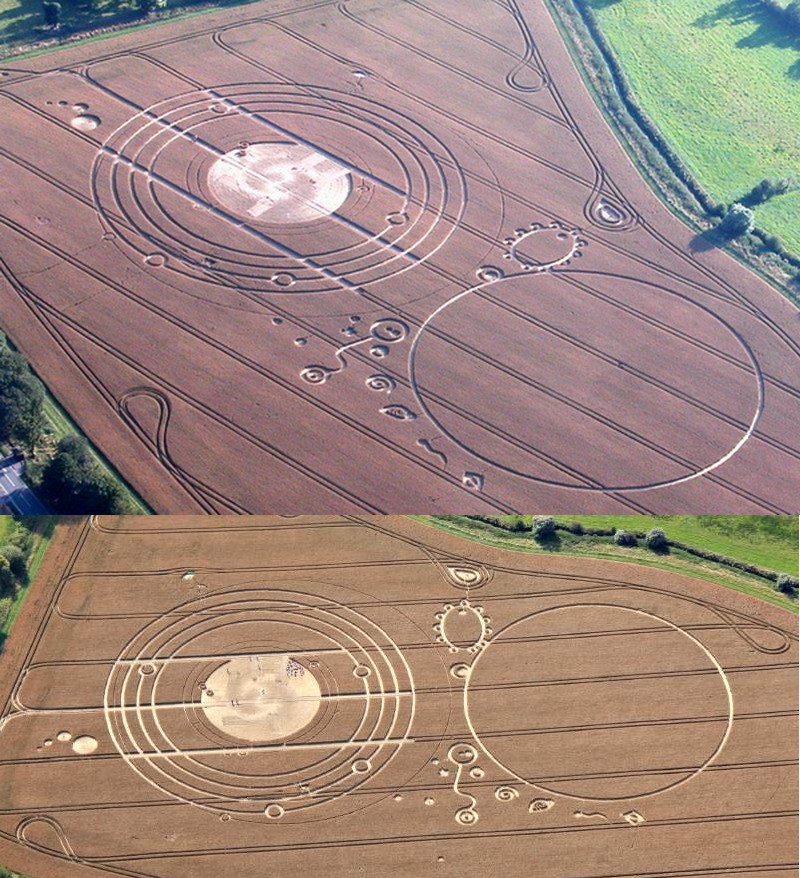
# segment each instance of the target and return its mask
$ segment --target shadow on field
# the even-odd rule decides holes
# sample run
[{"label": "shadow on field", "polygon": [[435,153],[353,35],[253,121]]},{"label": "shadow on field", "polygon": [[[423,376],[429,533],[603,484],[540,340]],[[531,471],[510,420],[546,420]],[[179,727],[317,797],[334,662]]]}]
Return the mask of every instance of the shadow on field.
[{"label": "shadow on field", "polygon": [[[736,25],[750,22],[755,28],[749,35],[738,40],[736,46],[742,48],[757,48],[770,45],[780,49],[800,51],[800,36],[789,31],[778,13],[769,9],[759,0],[726,0],[715,9],[692,22],[693,27],[705,29],[714,27],[724,22],[729,22]],[[795,79],[800,78],[800,58],[786,70],[788,77]]]},{"label": "shadow on field", "polygon": [[729,241],[728,237],[719,231],[718,228],[714,227],[697,234],[690,242],[689,247],[691,253],[700,253],[724,247]]}]

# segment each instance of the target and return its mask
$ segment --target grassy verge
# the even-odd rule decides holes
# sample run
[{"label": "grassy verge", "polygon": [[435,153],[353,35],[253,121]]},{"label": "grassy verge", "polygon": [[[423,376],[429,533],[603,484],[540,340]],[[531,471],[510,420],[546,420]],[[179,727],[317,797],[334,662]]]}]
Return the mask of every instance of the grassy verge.
[{"label": "grassy verge", "polygon": [[[558,540],[546,546],[537,545],[529,533],[515,534],[466,517],[452,516],[434,518],[414,516],[417,520],[452,534],[494,547],[540,555],[562,554],[636,563],[684,574],[739,591],[796,613],[798,609],[798,602],[776,591],[762,579],[691,555],[678,549],[671,549],[667,555],[658,555],[643,547],[618,547],[608,537],[580,536],[558,531]],[[570,516],[556,518],[560,521],[567,522],[582,520],[588,526],[601,527],[600,519],[604,518],[627,531],[641,529],[626,520],[651,518],[644,516]],[[694,543],[700,548],[710,548],[709,542]],[[596,519],[598,524],[590,525],[590,519]],[[795,574],[796,564],[788,572]],[[680,516],[684,520],[692,517]],[[652,516],[654,522],[660,520]]]},{"label": "grassy verge", "polygon": [[[777,16],[752,0],[683,0],[658,4],[647,0],[626,0],[619,2],[588,0],[601,29],[623,67],[640,105],[684,160],[699,182],[716,200],[729,203],[738,199],[764,178],[797,174],[800,169],[800,141],[797,136],[797,121],[800,116],[800,39],[793,39]],[[800,191],[776,199],[755,209],[758,226],[780,237],[790,250],[800,255]]]},{"label": "grassy verge", "polygon": [[[31,583],[34,581],[56,527],[58,516],[36,516],[36,526],[30,529],[34,541],[28,561],[28,573],[26,582],[18,587],[14,596],[0,625],[0,652],[13,623],[21,608]],[[6,516],[15,528],[23,526],[9,516]]]}]

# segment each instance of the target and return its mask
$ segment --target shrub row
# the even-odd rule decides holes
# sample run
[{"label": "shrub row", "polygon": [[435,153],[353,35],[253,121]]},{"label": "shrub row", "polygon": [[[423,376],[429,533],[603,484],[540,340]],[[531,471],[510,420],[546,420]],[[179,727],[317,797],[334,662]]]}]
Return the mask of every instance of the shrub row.
[{"label": "shrub row", "polygon": [[612,537],[615,544],[623,546],[636,546],[640,540],[644,541],[647,547],[655,551],[663,551],[667,548],[674,548],[696,557],[716,563],[772,582],[783,592],[790,595],[796,594],[799,580],[786,574],[781,574],[753,564],[746,563],[712,551],[692,546],[677,540],[669,539],[662,529],[654,528],[648,532],[632,532],[614,527],[609,529],[585,527],[580,521],[565,523],[556,521],[549,516],[535,516],[533,525],[526,524],[522,516],[505,517],[509,520],[496,516],[474,515],[467,518],[485,523],[511,533],[532,533],[534,538],[545,539],[555,531],[562,531],[577,535]]}]

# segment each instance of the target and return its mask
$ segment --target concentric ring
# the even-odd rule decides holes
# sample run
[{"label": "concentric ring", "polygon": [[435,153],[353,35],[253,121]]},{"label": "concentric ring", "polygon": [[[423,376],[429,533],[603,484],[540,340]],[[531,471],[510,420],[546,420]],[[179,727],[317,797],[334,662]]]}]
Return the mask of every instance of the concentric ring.
[{"label": "concentric ring", "polygon": [[[153,255],[161,256],[160,270],[221,285],[279,294],[326,292],[383,281],[424,262],[446,242],[459,223],[466,207],[465,183],[455,156],[439,138],[404,115],[361,96],[325,87],[270,83],[233,85],[181,94],[144,109],[113,132],[101,149],[92,171],[93,196],[101,220],[133,262],[153,268]],[[263,222],[258,215],[246,218],[218,200],[208,178],[223,157],[272,143],[313,152],[348,173],[353,189],[341,207],[318,220],[292,224]],[[278,283],[276,279],[292,276],[292,284]]]},{"label": "concentric ring", "polygon": [[[310,593],[270,588],[250,588],[216,592],[188,601],[173,612],[149,624],[130,641],[113,666],[105,687],[104,710],[112,741],[125,762],[149,784],[170,798],[233,816],[256,820],[304,818],[309,809],[336,802],[340,811],[355,808],[341,800],[386,769],[409,740],[416,696],[412,674],[406,659],[385,629],[354,609]],[[292,673],[313,674],[323,704],[314,719],[301,730],[294,726],[284,740],[245,741],[216,721],[210,722],[203,703],[209,677],[218,680],[232,664],[241,669],[242,658],[291,656]]]}]

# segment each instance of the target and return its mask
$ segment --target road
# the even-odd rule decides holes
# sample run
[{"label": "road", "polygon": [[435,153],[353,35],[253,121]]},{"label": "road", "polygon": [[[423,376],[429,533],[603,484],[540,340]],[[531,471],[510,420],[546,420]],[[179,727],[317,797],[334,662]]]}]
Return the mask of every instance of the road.
[{"label": "road", "polygon": [[10,456],[0,461],[0,502],[7,504],[19,514],[47,515],[47,510],[38,498],[23,480],[25,469],[25,462],[17,456]]}]

